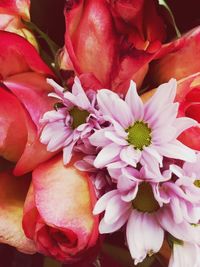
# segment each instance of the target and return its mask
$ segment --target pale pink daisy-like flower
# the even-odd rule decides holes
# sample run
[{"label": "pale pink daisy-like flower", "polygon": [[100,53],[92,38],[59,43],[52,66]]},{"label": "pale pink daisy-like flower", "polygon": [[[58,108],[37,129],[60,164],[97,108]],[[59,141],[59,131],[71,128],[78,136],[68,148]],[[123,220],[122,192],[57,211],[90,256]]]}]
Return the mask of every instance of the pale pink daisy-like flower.
[{"label": "pale pink daisy-like flower", "polygon": [[94,167],[93,162],[95,158],[95,155],[88,155],[82,158],[82,159],[75,162],[74,165],[78,170],[82,171],[87,172],[89,176],[93,183],[96,194],[97,197],[99,198],[103,194],[109,190],[113,187],[113,184],[111,178],[106,169],[98,169]]},{"label": "pale pink daisy-like flower", "polygon": [[167,83],[160,85],[155,94],[144,104],[138,95],[135,83],[131,81],[130,86],[124,101],[115,93],[105,89],[100,90],[97,94],[97,100],[99,108],[103,115],[105,120],[110,122],[111,126],[98,130],[90,136],[89,140],[91,144],[101,149],[94,162],[94,166],[98,168],[102,168],[106,166],[108,169],[119,168],[126,165],[136,167],[139,161],[142,165],[146,164],[152,167],[159,163],[162,167],[163,157],[178,159],[190,162],[194,162],[196,158],[194,151],[181,143],[177,138],[184,130],[192,126],[196,125],[196,121],[185,117],[177,118],[178,104],[173,102],[176,94],[176,80],[172,79]]},{"label": "pale pink daisy-like flower", "polygon": [[123,169],[121,174],[118,179],[117,188],[103,195],[97,202],[94,209],[94,214],[99,214],[104,211],[104,215],[100,223],[99,228],[100,233],[111,233],[116,231],[126,224],[126,237],[128,246],[132,257],[135,261],[135,264],[142,262],[147,255],[151,255],[159,251],[162,245],[164,238],[164,233],[168,232],[174,237],[181,240],[195,244],[200,245],[200,228],[196,226],[200,218],[200,188],[197,187],[194,182],[190,182],[191,177],[180,178],[170,171],[166,171],[161,174],[159,168],[154,173],[145,166],[139,171],[131,167]]},{"label": "pale pink daisy-like flower", "polygon": [[95,92],[91,91],[85,92],[81,85],[79,79],[75,76],[74,83],[72,88],[72,92],[66,91],[59,85],[54,81],[48,78],[48,82],[54,89],[56,93],[50,93],[49,96],[57,98],[58,102],[57,109],[45,113],[41,121],[45,125],[40,136],[40,140],[42,143],[47,145],[47,150],[53,152],[58,150],[63,149],[63,160],[65,165],[71,160],[72,152],[75,146],[83,146],[85,139],[96,129],[100,128],[99,124],[100,120],[98,116],[98,112],[95,107],[96,101],[96,97]]},{"label": "pale pink daisy-like flower", "polygon": [[169,267],[199,267],[200,265],[200,256],[199,258],[200,252],[200,247],[196,244],[185,242],[181,242],[179,243],[174,243],[173,246],[173,252],[170,258],[169,265]]}]

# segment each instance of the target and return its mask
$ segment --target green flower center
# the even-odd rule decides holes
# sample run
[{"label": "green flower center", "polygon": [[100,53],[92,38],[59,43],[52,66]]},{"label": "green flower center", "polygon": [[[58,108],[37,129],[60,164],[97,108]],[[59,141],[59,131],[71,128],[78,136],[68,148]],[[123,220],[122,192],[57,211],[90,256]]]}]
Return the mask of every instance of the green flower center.
[{"label": "green flower center", "polygon": [[128,132],[128,142],[132,145],[133,145],[135,149],[143,150],[144,146],[149,146],[151,143],[151,130],[148,126],[148,124],[143,122],[144,121],[136,121],[136,122],[125,131]]},{"label": "green flower center", "polygon": [[133,208],[138,210],[139,211],[144,212],[148,212],[150,213],[155,211],[159,209],[160,207],[158,203],[155,199],[152,189],[151,185],[145,182],[144,182],[139,185],[138,192],[135,199],[132,202],[132,204]]},{"label": "green flower center", "polygon": [[86,121],[86,120],[90,113],[89,112],[85,110],[81,110],[76,107],[75,107],[69,111],[69,113],[73,120],[72,124],[72,128],[74,129],[81,125],[82,123],[83,125]]}]

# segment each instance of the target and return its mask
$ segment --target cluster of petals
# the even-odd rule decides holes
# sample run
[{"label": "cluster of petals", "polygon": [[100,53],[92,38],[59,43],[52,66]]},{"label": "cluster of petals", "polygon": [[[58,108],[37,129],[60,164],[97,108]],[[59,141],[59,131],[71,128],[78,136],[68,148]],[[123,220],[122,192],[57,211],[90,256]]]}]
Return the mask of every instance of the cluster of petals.
[{"label": "cluster of petals", "polygon": [[[99,199],[96,204],[93,213],[98,214],[104,212],[99,228],[100,233],[112,233],[125,226],[127,243],[132,257],[136,264],[143,261],[145,257],[159,251],[163,243],[166,232],[176,239],[180,240],[185,244],[190,244],[199,247],[200,243],[200,234],[198,225],[200,218],[200,195],[199,180],[200,168],[197,164],[200,160],[200,154],[178,141],[178,136],[185,130],[197,124],[195,120],[185,117],[177,118],[179,104],[174,102],[176,91],[176,80],[172,79],[167,83],[161,85],[150,99],[144,104],[137,92],[135,84],[132,80],[129,89],[124,99],[110,90],[102,89],[97,92],[91,91],[85,92],[76,76],[71,92],[65,90],[52,80],[48,80],[56,92],[49,94],[58,100],[59,108],[45,113],[42,120],[44,125],[40,139],[42,143],[46,144],[49,151],[63,150],[64,165],[69,162],[74,150],[85,153],[85,157],[75,163],[77,169],[88,172]],[[173,257],[177,257],[177,249],[175,249],[170,260],[171,267],[173,265]],[[83,121],[81,115],[82,110],[85,116]],[[74,128],[74,120],[78,120]],[[78,113],[73,114],[74,108]]]},{"label": "cluster of petals", "polygon": [[[94,209],[94,214],[99,214],[104,211],[104,215],[99,226],[100,233],[111,233],[120,229],[126,223],[126,236],[127,242],[132,258],[135,259],[135,264],[142,262],[147,255],[151,255],[159,251],[163,243],[165,232],[169,233],[174,237],[179,240],[190,243],[196,246],[200,246],[200,229],[198,225],[200,218],[200,188],[195,185],[195,181],[199,181],[195,177],[199,177],[200,169],[198,162],[192,163],[184,163],[181,169],[177,164],[170,165],[170,169],[161,173],[159,169],[155,169],[154,173],[145,166],[139,171],[130,167],[122,170],[117,183],[117,188],[104,194],[98,201]],[[200,153],[197,158],[200,159]]]},{"label": "cluster of petals", "polygon": [[[72,92],[68,91],[65,91],[65,89],[52,80],[48,78],[48,82],[54,89],[56,91],[48,95],[57,99],[58,99],[58,108],[54,110],[49,111],[45,113],[41,121],[45,125],[41,134],[40,139],[42,143],[47,145],[47,150],[53,152],[58,150],[63,149],[63,158],[64,164],[69,163],[74,149],[80,150],[89,149],[87,139],[90,134],[96,129],[100,128],[99,124],[100,120],[98,114],[98,112],[95,107],[96,101],[96,95],[92,90],[85,92],[81,85],[80,80],[75,76],[74,83],[72,88]],[[79,120],[79,112],[84,111],[85,121],[77,123],[76,127],[73,127],[74,120]],[[78,118],[73,118],[70,112],[75,109],[76,114],[74,115]]]},{"label": "cluster of petals", "polygon": [[[91,180],[93,184],[95,191],[97,197],[99,198],[101,195],[110,190],[113,186],[112,180],[106,169],[98,169],[94,167],[94,163],[95,155],[90,154],[85,156],[81,159],[75,162],[74,165],[78,170],[83,171],[88,173]],[[91,154],[91,149],[90,152]]]}]

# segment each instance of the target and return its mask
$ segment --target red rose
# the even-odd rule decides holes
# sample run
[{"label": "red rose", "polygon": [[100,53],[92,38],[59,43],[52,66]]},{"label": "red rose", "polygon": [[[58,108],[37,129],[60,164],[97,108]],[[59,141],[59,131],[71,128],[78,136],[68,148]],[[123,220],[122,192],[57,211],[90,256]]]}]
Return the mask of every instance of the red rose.
[{"label": "red rose", "polygon": [[160,49],[161,43],[164,39],[165,35],[163,22],[157,13],[157,7],[154,1],[143,1],[139,0],[127,1],[120,0],[116,1],[96,0],[84,0],[79,1],[67,1],[65,9],[66,28],[65,41],[65,46],[60,55],[60,65],[61,69],[71,69],[85,81],[84,75],[89,75],[89,88],[92,84],[93,88],[105,87],[118,92],[124,92],[128,87],[131,78],[135,80],[140,86],[148,69],[148,64],[153,58],[156,52]]}]

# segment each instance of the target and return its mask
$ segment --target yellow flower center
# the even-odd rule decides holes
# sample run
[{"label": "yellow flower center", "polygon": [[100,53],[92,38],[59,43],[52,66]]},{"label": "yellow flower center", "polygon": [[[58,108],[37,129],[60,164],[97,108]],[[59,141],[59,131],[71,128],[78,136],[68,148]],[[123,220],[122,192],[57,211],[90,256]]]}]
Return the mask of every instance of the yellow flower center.
[{"label": "yellow flower center", "polygon": [[200,188],[200,180],[198,179],[194,181],[194,185],[199,188]]}]

